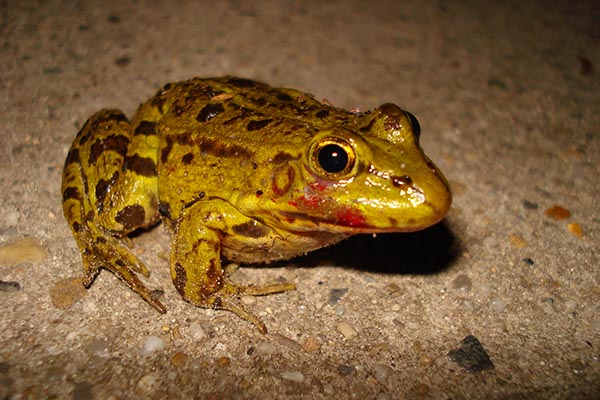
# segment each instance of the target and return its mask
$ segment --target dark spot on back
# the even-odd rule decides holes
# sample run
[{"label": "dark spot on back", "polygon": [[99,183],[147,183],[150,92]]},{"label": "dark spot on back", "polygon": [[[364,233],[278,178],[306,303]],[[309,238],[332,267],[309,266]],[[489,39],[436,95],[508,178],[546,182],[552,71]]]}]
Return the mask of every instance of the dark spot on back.
[{"label": "dark spot on back", "polygon": [[217,157],[236,157],[251,158],[253,154],[244,147],[238,145],[232,144],[226,144],[222,142],[205,138],[200,144],[202,152],[208,153]]},{"label": "dark spot on back", "polygon": [[182,158],[182,162],[187,165],[189,165],[192,161],[194,157],[193,153],[189,152],[190,153],[186,153]]},{"label": "dark spot on back", "polygon": [[171,151],[174,143],[174,138],[171,136],[167,136],[166,140],[166,144],[163,148],[161,152],[161,157],[160,159],[162,163],[166,162]]},{"label": "dark spot on back", "polygon": [[248,79],[238,78],[230,78],[228,81],[230,84],[239,88],[250,88],[255,86],[256,82],[253,81]]},{"label": "dark spot on back", "polygon": [[77,232],[81,232],[83,228],[81,224],[77,222],[74,222],[72,225],[72,227],[73,231]]},{"label": "dark spot on back", "polygon": [[81,195],[78,188],[76,187],[68,187],[64,190],[63,195],[63,201],[65,201],[71,199],[79,200],[81,199]]},{"label": "dark spot on back", "polygon": [[137,135],[145,135],[147,136],[156,135],[156,122],[148,121],[141,121],[137,127],[135,129],[134,134]]},{"label": "dark spot on back", "polygon": [[265,127],[274,120],[272,119],[263,119],[265,120],[253,121],[249,121],[247,125],[247,129],[248,131],[252,131],[259,130]]},{"label": "dark spot on back", "polygon": [[102,153],[106,151],[113,151],[123,156],[127,153],[127,149],[129,142],[129,138],[123,135],[114,135],[106,137],[105,139],[99,139],[93,143],[90,149],[89,164],[94,165]]},{"label": "dark spot on back", "polygon": [[155,163],[153,159],[145,157],[141,157],[135,153],[134,155],[126,157],[123,166],[123,170],[129,170],[143,176],[150,177],[157,176],[157,168]]},{"label": "dark spot on back", "polygon": [[73,163],[80,163],[80,158],[78,149],[74,148],[73,148],[69,150],[67,157],[65,161],[65,166],[66,166]]},{"label": "dark spot on back", "polygon": [[331,112],[327,109],[322,109],[324,110],[321,110],[316,113],[316,117],[320,118],[324,118],[328,116],[330,113]]},{"label": "dark spot on back", "polygon": [[278,100],[285,101],[292,101],[292,97],[289,95],[285,93],[278,93],[277,96]]},{"label": "dark spot on back", "polygon": [[110,181],[105,179],[100,179],[96,185],[95,190],[96,203],[98,211],[101,212],[103,208],[103,204],[109,188],[110,186]]},{"label": "dark spot on back", "polygon": [[288,161],[294,160],[300,157],[295,157],[288,153],[284,152],[278,152],[273,159],[273,163],[275,164],[279,164]]},{"label": "dark spot on back", "polygon": [[115,220],[120,223],[128,230],[137,228],[143,225],[145,218],[145,211],[143,207],[138,204],[134,204],[126,207],[117,213]]},{"label": "dark spot on back", "polygon": [[205,105],[197,115],[196,120],[200,122],[206,122],[214,118],[219,114],[223,112],[224,110],[222,103],[210,103]]}]

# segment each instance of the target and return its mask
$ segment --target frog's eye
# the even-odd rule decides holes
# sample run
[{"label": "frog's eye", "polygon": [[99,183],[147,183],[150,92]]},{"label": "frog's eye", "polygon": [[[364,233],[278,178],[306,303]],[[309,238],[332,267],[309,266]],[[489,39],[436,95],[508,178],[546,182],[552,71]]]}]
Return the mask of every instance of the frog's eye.
[{"label": "frog's eye", "polygon": [[354,165],[356,156],[353,147],[343,139],[334,137],[329,137],[321,140],[313,147],[311,158],[312,166],[316,172],[328,178],[339,178],[349,173],[352,169]]},{"label": "frog's eye", "polygon": [[412,130],[414,134],[417,141],[418,142],[420,138],[420,136],[421,130],[420,125],[417,119],[414,115],[409,112],[406,112],[411,124]]}]

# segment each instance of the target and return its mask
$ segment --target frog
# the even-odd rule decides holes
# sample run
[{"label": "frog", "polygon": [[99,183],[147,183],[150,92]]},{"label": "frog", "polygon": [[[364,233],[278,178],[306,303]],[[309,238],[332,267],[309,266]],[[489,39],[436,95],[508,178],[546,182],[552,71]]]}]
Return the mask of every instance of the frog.
[{"label": "frog", "polygon": [[231,280],[229,266],[287,260],[336,243],[354,235],[418,231],[440,222],[449,210],[452,198],[447,179],[420,147],[420,122],[410,113],[389,102],[367,112],[345,110],[295,89],[273,87],[250,79],[228,76],[213,78],[195,78],[166,85],[140,106],[130,120],[119,109],[103,109],[90,116],[76,136],[65,159],[61,189],[64,215],[80,251],[83,265],[83,285],[89,289],[101,269],[109,270],[161,314],[167,311],[161,300],[139,278],[149,276],[149,268],[133,253],[130,236],[164,222],[171,234],[169,261],[172,284],[184,300],[197,307],[230,311],[257,327],[261,333],[268,332],[264,322],[242,301],[245,296],[260,296],[296,290],[294,283],[283,281],[262,285],[238,285]]}]

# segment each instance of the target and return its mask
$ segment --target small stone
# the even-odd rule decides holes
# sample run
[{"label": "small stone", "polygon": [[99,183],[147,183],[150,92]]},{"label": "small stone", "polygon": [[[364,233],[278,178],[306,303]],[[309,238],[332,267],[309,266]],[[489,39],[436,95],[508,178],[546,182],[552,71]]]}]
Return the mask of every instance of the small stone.
[{"label": "small stone", "polygon": [[30,263],[35,264],[44,260],[47,254],[46,250],[38,243],[38,241],[31,237],[24,237],[9,244],[0,246],[0,265],[11,266],[15,266],[24,263]]},{"label": "small stone", "polygon": [[423,383],[419,383],[411,387],[411,392],[419,396],[425,397],[429,395],[430,391],[430,387],[427,385]]},{"label": "small stone", "polygon": [[268,342],[261,342],[256,346],[256,350],[257,354],[262,355],[270,355],[275,353],[276,349],[274,345]]},{"label": "small stone", "polygon": [[566,209],[559,205],[554,205],[544,211],[544,214],[549,217],[555,220],[562,220],[570,217],[571,214],[569,210]]},{"label": "small stone", "polygon": [[392,370],[389,366],[381,364],[377,364],[374,368],[374,375],[376,379],[380,384],[385,385],[387,384],[387,381],[392,371]]},{"label": "small stone", "polygon": [[519,235],[514,234],[510,234],[508,237],[511,244],[516,247],[519,248],[523,248],[527,246],[528,244],[526,240]]},{"label": "small stone", "polygon": [[90,343],[86,348],[87,352],[96,357],[105,359],[109,358],[111,354],[110,351],[110,344],[108,338],[98,338]]},{"label": "small stone", "polygon": [[459,347],[449,352],[448,355],[450,359],[468,372],[476,373],[485,370],[495,368],[487,353],[480,342],[476,337],[469,335],[463,339]]},{"label": "small stone", "polygon": [[357,335],[357,331],[349,324],[345,322],[340,322],[342,323],[338,323],[336,327],[339,332],[348,340],[350,340],[356,336]]},{"label": "small stone", "polygon": [[193,340],[199,342],[197,341],[202,341],[206,336],[206,334],[204,330],[200,324],[196,322],[192,322],[189,327],[189,334],[192,339]]},{"label": "small stone", "polygon": [[582,238],[583,236],[583,231],[581,227],[578,223],[568,223],[567,226],[568,231],[574,236],[578,238]]},{"label": "small stone", "polygon": [[332,289],[330,292],[328,301],[328,305],[334,305],[338,303],[343,296],[347,293],[349,289],[347,288],[341,288],[339,289]]},{"label": "small stone", "polygon": [[493,310],[497,312],[503,312],[506,308],[506,304],[502,299],[498,297],[494,297],[491,301],[491,305]]},{"label": "small stone", "polygon": [[226,367],[230,365],[231,364],[231,360],[229,357],[225,356],[220,356],[216,361],[217,365],[220,367]]},{"label": "small stone", "polygon": [[0,279],[0,292],[11,293],[18,292],[21,288],[21,286],[19,282],[11,281],[1,281]]},{"label": "small stone", "polygon": [[488,248],[493,248],[497,246],[498,244],[498,240],[493,236],[489,236],[483,239],[483,245]]},{"label": "small stone", "polygon": [[539,208],[538,204],[531,202],[527,200],[523,200],[522,203],[523,207],[526,209],[530,210],[534,210]]},{"label": "small stone", "polygon": [[303,374],[299,371],[285,371],[280,374],[283,379],[299,383],[304,381],[305,378]]},{"label": "small stone", "polygon": [[452,285],[453,289],[459,290],[465,292],[466,292],[470,291],[472,287],[472,283],[470,279],[467,275],[463,274],[460,274],[453,280]]},{"label": "small stone", "polygon": [[429,355],[423,354],[421,356],[420,354],[418,361],[420,366],[426,368],[430,366],[433,362],[432,358]]},{"label": "small stone", "polygon": [[74,385],[72,396],[72,400],[87,400],[94,399],[93,387],[91,383],[87,382],[80,382]]},{"label": "small stone", "polygon": [[164,349],[165,345],[163,340],[157,336],[151,335],[146,337],[143,348],[142,347],[141,354],[144,355],[149,355],[157,351]]},{"label": "small stone", "polygon": [[307,337],[303,345],[303,349],[308,353],[312,353],[318,351],[321,347],[321,343],[317,338],[313,336],[308,336],[310,337]]},{"label": "small stone", "polygon": [[186,353],[180,352],[176,352],[171,359],[171,363],[175,366],[180,367],[184,366],[188,361],[189,357]]},{"label": "small stone", "polygon": [[338,373],[343,376],[349,376],[355,373],[357,371],[356,370],[354,366],[351,366],[342,364],[337,367],[337,369]]},{"label": "small stone", "polygon": [[86,293],[85,289],[81,281],[81,278],[68,278],[57,281],[50,289],[50,298],[53,306],[59,309],[65,309],[70,307],[84,297]]},{"label": "small stone", "polygon": [[158,389],[160,385],[160,381],[158,373],[151,373],[142,377],[138,382],[136,386],[136,391],[141,395],[146,396],[150,396],[154,394]]}]

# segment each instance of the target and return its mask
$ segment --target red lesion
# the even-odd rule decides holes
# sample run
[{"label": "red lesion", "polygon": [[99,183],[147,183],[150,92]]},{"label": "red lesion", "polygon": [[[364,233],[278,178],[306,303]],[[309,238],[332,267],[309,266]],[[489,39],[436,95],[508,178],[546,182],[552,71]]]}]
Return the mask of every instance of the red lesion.
[{"label": "red lesion", "polygon": [[304,194],[295,200],[288,203],[296,208],[310,219],[317,221],[321,221],[340,226],[359,227],[366,227],[366,219],[363,213],[358,208],[346,205],[341,205],[334,199],[328,196],[309,191],[309,194]]}]

